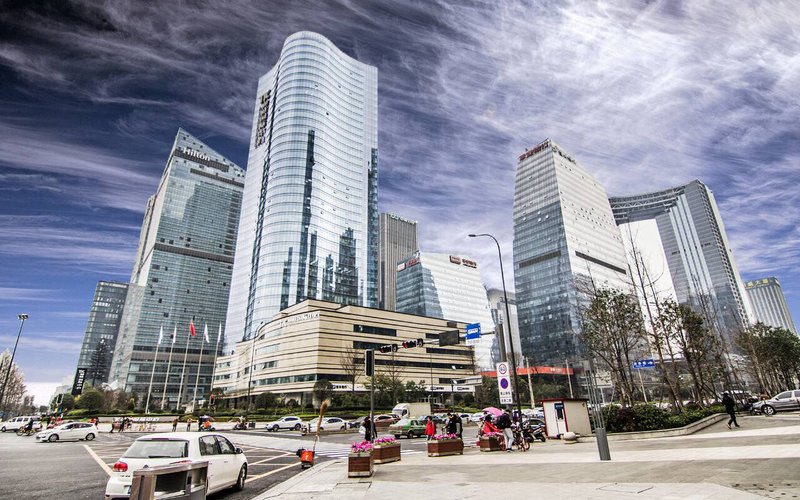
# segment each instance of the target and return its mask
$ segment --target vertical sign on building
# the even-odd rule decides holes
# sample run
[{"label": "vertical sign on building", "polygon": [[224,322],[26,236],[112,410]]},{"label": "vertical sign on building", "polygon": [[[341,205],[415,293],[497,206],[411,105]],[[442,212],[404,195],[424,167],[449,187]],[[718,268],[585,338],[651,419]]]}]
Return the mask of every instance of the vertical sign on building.
[{"label": "vertical sign on building", "polygon": [[77,396],[81,394],[83,387],[87,370],[86,368],[78,368],[75,376],[73,386],[71,392],[72,396]]},{"label": "vertical sign on building", "polygon": [[476,345],[480,343],[481,335],[481,330],[480,323],[476,323],[474,324],[468,324],[466,327],[466,345]]},{"label": "vertical sign on building", "polygon": [[496,365],[497,378],[500,401],[501,404],[513,404],[512,388],[511,383],[508,363],[502,362]]}]

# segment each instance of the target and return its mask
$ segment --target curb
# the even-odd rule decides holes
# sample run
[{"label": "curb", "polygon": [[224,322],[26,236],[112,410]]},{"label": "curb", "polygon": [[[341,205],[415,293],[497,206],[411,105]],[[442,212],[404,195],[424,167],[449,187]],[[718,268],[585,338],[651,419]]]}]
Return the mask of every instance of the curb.
[{"label": "curb", "polygon": [[[724,413],[717,413],[682,427],[669,429],[607,434],[608,441],[621,441],[686,436],[697,432],[718,422],[727,419],[728,415]],[[579,442],[593,442],[597,439],[593,436],[579,436]]]},{"label": "curb", "polygon": [[[334,464],[341,464],[342,460],[329,460],[321,463],[303,471],[262,493],[252,498],[252,500],[263,500],[275,498],[280,496],[292,489],[299,484],[308,481],[313,481],[312,478]],[[337,486],[335,482],[331,487]],[[299,461],[297,466],[300,467]]]}]

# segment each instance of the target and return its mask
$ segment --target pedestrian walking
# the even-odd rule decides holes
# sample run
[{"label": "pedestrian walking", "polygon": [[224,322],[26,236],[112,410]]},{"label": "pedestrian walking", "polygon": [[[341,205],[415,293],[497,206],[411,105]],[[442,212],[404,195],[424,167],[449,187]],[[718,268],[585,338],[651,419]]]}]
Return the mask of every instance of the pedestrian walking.
[{"label": "pedestrian walking", "polygon": [[372,442],[376,437],[376,429],[373,421],[368,416],[364,418],[362,425],[364,431],[365,441]]},{"label": "pedestrian walking", "polygon": [[187,432],[191,431],[191,428],[192,420],[191,416],[188,416],[186,421],[187,423],[186,430]]},{"label": "pedestrian walking", "polygon": [[736,402],[728,392],[723,393],[722,403],[725,408],[726,413],[730,416],[729,420],[727,423],[728,428],[731,429],[731,424],[738,428],[741,426],[737,423],[735,410],[736,408]]},{"label": "pedestrian walking", "polygon": [[436,426],[431,416],[428,416],[426,422],[425,432],[427,439],[427,440],[431,440],[436,431]]},{"label": "pedestrian walking", "polygon": [[176,432],[179,421],[178,417],[174,417],[172,421],[172,432]]},{"label": "pedestrian walking", "polygon": [[455,415],[450,413],[447,413],[446,433],[449,434],[457,434],[456,430]]},{"label": "pedestrian walking", "polygon": [[497,428],[500,429],[503,434],[506,445],[507,452],[512,452],[513,438],[513,434],[512,423],[510,415],[508,410],[505,410],[503,414],[498,417],[496,423]]}]

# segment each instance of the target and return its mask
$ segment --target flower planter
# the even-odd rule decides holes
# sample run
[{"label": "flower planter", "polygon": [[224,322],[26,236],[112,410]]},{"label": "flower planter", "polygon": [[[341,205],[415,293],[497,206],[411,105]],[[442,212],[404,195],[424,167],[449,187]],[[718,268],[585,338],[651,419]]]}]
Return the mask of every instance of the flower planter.
[{"label": "flower planter", "polygon": [[460,439],[444,439],[442,440],[434,440],[428,441],[427,445],[428,457],[456,455],[463,454],[463,441]]},{"label": "flower planter", "polygon": [[399,443],[392,444],[376,445],[373,447],[374,452],[374,463],[377,464],[389,463],[401,460],[401,447]]},{"label": "flower planter", "polygon": [[479,440],[480,451],[485,452],[502,451],[503,449],[501,445],[499,437],[490,436],[492,437],[481,436]]},{"label": "flower planter", "polygon": [[374,461],[374,456],[373,452],[363,452],[361,453],[350,453],[348,456],[348,477],[370,477],[373,475]]}]

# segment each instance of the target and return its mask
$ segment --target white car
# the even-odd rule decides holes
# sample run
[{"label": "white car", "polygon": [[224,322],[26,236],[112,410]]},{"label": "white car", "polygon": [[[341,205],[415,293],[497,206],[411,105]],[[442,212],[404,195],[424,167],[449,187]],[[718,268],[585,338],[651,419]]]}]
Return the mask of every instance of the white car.
[{"label": "white car", "polygon": [[241,449],[236,447],[224,436],[214,433],[178,432],[166,434],[152,434],[139,437],[113,466],[105,491],[105,500],[120,500],[129,498],[134,471],[146,468],[188,461],[208,461],[207,482],[207,493],[210,494],[231,487],[240,492],[244,487],[247,476],[248,464],[245,456]]},{"label": "white car", "polygon": [[302,425],[302,421],[299,417],[295,416],[285,416],[275,421],[269,422],[265,425],[266,429],[270,431],[276,432],[281,429],[301,430]]},{"label": "white car", "polygon": [[[328,417],[323,419],[319,430],[345,430],[348,428],[348,424],[343,419],[336,417]],[[311,420],[308,426],[308,432],[316,432],[319,419],[315,418],[316,419]]]},{"label": "white car", "polygon": [[483,412],[478,412],[471,414],[469,418],[469,421],[475,423],[479,423],[483,421],[485,417],[485,413]]},{"label": "white car", "polygon": [[61,440],[84,440],[91,441],[98,435],[98,429],[93,423],[72,422],[59,425],[53,428],[42,431],[36,434],[36,440],[40,442],[55,442]]},{"label": "white car", "polygon": [[0,432],[12,431],[16,431],[21,428],[26,426],[26,425],[30,420],[34,420],[34,428],[39,421],[39,417],[35,416],[19,416],[14,418],[7,421],[0,422]]}]

